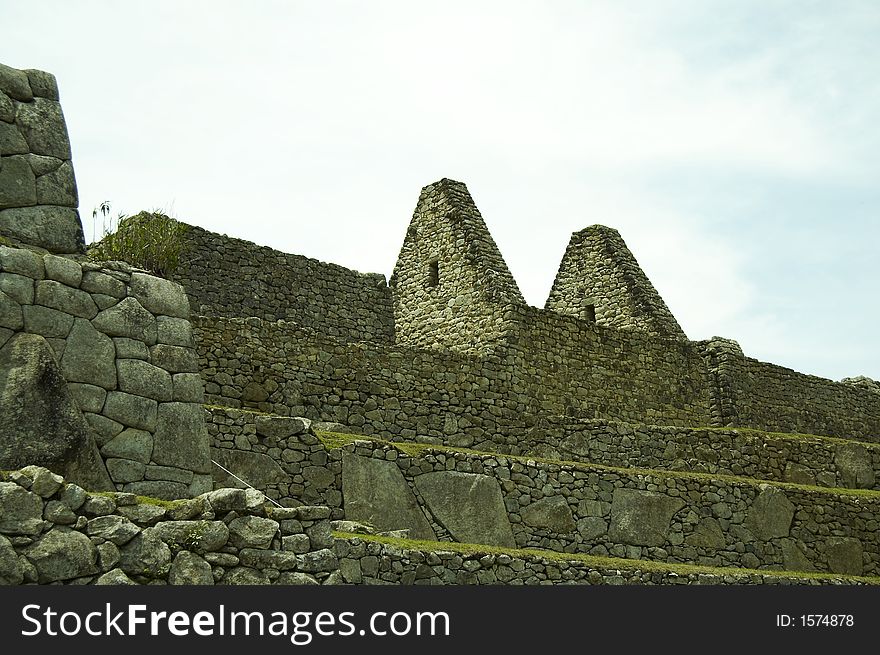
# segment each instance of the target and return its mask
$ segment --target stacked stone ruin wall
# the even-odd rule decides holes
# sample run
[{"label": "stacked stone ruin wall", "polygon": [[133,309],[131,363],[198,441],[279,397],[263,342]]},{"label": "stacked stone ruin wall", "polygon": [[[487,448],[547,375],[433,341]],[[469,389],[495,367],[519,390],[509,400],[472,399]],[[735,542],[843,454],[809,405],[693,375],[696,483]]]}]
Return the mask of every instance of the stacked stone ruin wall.
[{"label": "stacked stone ruin wall", "polygon": [[53,253],[76,253],[84,251],[84,238],[77,210],[78,197],[72,162],[70,145],[55,78],[49,73],[36,70],[17,70],[0,64],[0,235],[14,245],[25,243],[39,246]]},{"label": "stacked stone ruin wall", "polygon": [[384,277],[379,274],[364,274],[336,265],[297,255],[284,253],[246,241],[210,232],[194,226],[187,226],[181,262],[171,277],[186,288],[193,313],[227,317],[252,316],[271,321],[280,319],[291,320],[320,332],[347,340],[389,343],[394,341],[393,299]]},{"label": "stacked stone ruin wall", "polygon": [[[612,331],[593,332],[586,324],[537,310],[524,318],[520,341],[487,355],[340,341],[290,323],[194,316],[195,337],[209,404],[248,407],[276,414],[345,423],[367,434],[399,439],[431,439],[466,447],[501,434],[514,438],[532,425],[537,416],[575,412],[583,416],[679,425],[699,425],[708,423],[708,392],[700,353],[681,342],[664,343]],[[533,349],[528,341],[537,339],[559,347]]]},{"label": "stacked stone ruin wall", "polygon": [[[773,485],[744,479],[685,473],[628,470],[590,464],[560,463],[512,456],[472,453],[420,446],[411,452],[386,443],[363,440],[328,450],[309,429],[274,426],[256,427],[254,419],[231,411],[214,410],[213,453],[226,450],[226,462],[237,462],[251,475],[254,486],[274,480],[269,493],[281,491],[287,483],[306,502],[330,506],[332,518],[367,522],[382,530],[406,529],[412,537],[596,555],[720,566],[785,569],[875,575],[880,571],[880,544],[875,537],[880,527],[880,493],[831,490],[781,483]],[[264,457],[277,462],[277,472],[259,475]],[[280,496],[281,503],[297,501]],[[222,477],[215,484],[230,483]]]},{"label": "stacked stone ruin wall", "polygon": [[0,348],[10,348],[16,335],[38,335],[50,348],[77,408],[83,412],[116,490],[164,498],[191,497],[211,488],[211,473],[202,410],[203,386],[194,349],[186,296],[181,286],[116,263],[112,268],[50,254],[41,255],[26,249],[0,246]]}]

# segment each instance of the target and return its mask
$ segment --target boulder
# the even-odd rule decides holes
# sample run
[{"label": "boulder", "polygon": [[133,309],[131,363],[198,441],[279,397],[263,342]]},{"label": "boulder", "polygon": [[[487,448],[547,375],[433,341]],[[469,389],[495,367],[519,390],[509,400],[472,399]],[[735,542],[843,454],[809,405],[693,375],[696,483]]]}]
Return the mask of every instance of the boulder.
[{"label": "boulder", "polygon": [[683,500],[657,493],[633,489],[617,488],[614,492],[612,499],[609,539],[613,541],[631,545],[646,546],[662,546],[667,542],[672,516],[686,505]]},{"label": "boulder", "polygon": [[0,413],[4,418],[5,427],[0,444],[0,469],[17,469],[32,464],[43,466],[62,476],[67,480],[90,490],[115,490],[100,455],[93,435],[71,396],[51,348],[43,337],[27,334],[17,334],[0,351]]}]

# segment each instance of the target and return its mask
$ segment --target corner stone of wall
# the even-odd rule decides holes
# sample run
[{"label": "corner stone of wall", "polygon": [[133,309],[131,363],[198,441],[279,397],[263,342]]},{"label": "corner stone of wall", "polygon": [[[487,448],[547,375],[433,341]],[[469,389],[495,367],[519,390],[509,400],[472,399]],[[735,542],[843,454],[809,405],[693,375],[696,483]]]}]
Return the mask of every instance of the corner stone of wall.
[{"label": "corner stone of wall", "polygon": [[[98,263],[50,254],[41,255],[28,249],[0,246],[0,350],[17,334],[37,335],[48,344],[74,401],[91,430],[116,490],[169,499],[195,496],[212,489],[210,456],[202,408],[204,393],[193,342],[188,300],[181,286],[120,263]],[[14,403],[15,390],[7,380],[2,397]],[[12,468],[41,461],[10,462],[0,458],[0,467]]]},{"label": "corner stone of wall", "polygon": [[125,493],[91,494],[45,469],[34,466],[0,476],[0,584],[159,584],[182,585],[243,584],[331,584],[340,580],[327,507],[314,506],[280,509],[267,504],[264,495],[253,490],[221,489],[191,499],[165,503]]},{"label": "corner stone of wall", "polygon": [[15,245],[25,244],[51,252],[68,254],[84,252],[84,236],[78,212],[78,197],[67,129],[60,103],[55,77],[49,73],[36,70],[19,70],[0,64],[0,236]]}]

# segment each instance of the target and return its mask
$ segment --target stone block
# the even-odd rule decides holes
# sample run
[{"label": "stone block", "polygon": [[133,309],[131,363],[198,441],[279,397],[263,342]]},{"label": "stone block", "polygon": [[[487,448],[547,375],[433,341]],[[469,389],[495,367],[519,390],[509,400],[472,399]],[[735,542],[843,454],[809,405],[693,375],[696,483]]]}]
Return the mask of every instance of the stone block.
[{"label": "stone block", "polygon": [[162,480],[182,483],[188,485],[193,481],[194,476],[193,471],[172,467],[152,465],[147,465],[144,475],[145,480]]},{"label": "stone block", "polygon": [[30,102],[34,97],[26,72],[0,64],[0,91],[11,98],[20,102]]},{"label": "stone block", "polygon": [[26,73],[33,95],[37,97],[58,101],[59,95],[57,83],[55,76],[51,73],[44,71],[33,69],[26,69],[21,72]]},{"label": "stone block", "polygon": [[838,447],[834,457],[834,462],[839,472],[843,486],[851,488],[863,488],[868,489],[873,488],[875,481],[875,475],[871,453],[861,444],[849,443]]},{"label": "stone block", "polygon": [[98,330],[112,337],[125,337],[151,345],[156,342],[157,332],[156,319],[151,313],[144,309],[136,299],[130,297],[124,299],[114,306],[100,312],[95,318],[93,323]]},{"label": "stone block", "polygon": [[151,360],[153,364],[162,368],[172,373],[197,373],[199,369],[197,356],[193,349],[161,344],[150,347]]},{"label": "stone block", "polygon": [[120,549],[120,559],[119,566],[127,575],[145,576],[154,578],[163,577],[170,567],[171,553],[169,548],[160,537],[156,528],[146,528]]},{"label": "stone block", "polygon": [[0,327],[15,331],[21,330],[23,326],[23,315],[22,308],[18,302],[2,291],[0,291]]},{"label": "stone block", "polygon": [[672,516],[686,505],[683,500],[657,493],[633,489],[618,488],[613,491],[609,535],[610,541],[639,546],[662,546],[667,544]]},{"label": "stone block", "polygon": [[[7,122],[0,122],[0,155],[6,157],[12,155],[26,155],[29,153],[28,146],[23,136],[16,126]],[[1,163],[0,170],[6,163],[5,158]],[[28,161],[26,157],[24,161]]]},{"label": "stone block", "polygon": [[48,205],[37,205],[38,206],[13,208],[0,210],[0,235],[13,239],[19,242],[40,247],[54,253],[73,254],[84,253],[85,243],[78,212],[73,208]]},{"label": "stone block", "polygon": [[35,253],[22,248],[13,248],[0,245],[0,269],[4,272],[18,274],[36,280],[42,279],[44,276],[43,258]]},{"label": "stone block", "polygon": [[[211,457],[221,465],[256,488],[265,488],[271,485],[286,482],[290,483],[290,478],[273,459],[264,454],[230,449],[212,448],[210,451]],[[215,467],[213,475],[218,487],[237,487],[241,484],[234,478],[220,469]]]},{"label": "stone block", "polygon": [[34,98],[33,102],[20,104],[16,116],[16,123],[21,131],[32,153],[67,160],[71,160],[71,152],[66,125],[61,106],[58,101],[42,98]]},{"label": "stone block", "polygon": [[[458,542],[514,547],[515,543],[498,481],[486,475],[453,471],[440,471],[419,475],[414,479],[415,485],[431,513]],[[358,519],[346,514],[346,518]]]},{"label": "stone block", "polygon": [[54,157],[50,157],[28,153],[26,157],[34,173],[34,175],[38,177],[57,170],[65,161]]},{"label": "stone block", "polygon": [[175,556],[169,572],[168,583],[172,585],[214,585],[214,580],[211,565],[200,556],[188,551],[181,551]]},{"label": "stone block", "polygon": [[859,539],[844,537],[831,537],[826,543],[825,549],[829,568],[833,573],[852,575],[863,575],[863,547]]},{"label": "stone block", "polygon": [[134,359],[149,360],[150,356],[146,344],[138,340],[122,337],[114,337],[113,340],[116,350],[116,357],[119,359]]},{"label": "stone block", "polygon": [[761,490],[753,502],[748,514],[745,525],[758,539],[765,540],[788,536],[794,514],[794,506],[782,490],[766,485],[762,485]]},{"label": "stone block", "polygon": [[48,254],[43,257],[45,275],[47,279],[57,281],[69,287],[79,288],[81,284],[83,275],[82,268],[80,264],[68,258],[55,255]]},{"label": "stone block", "polygon": [[80,318],[91,319],[97,315],[98,311],[96,304],[88,293],[68,286],[54,280],[41,280],[36,283],[35,304],[56,309]]},{"label": "stone block", "polygon": [[124,283],[108,274],[98,271],[87,271],[82,275],[81,289],[89,293],[107,295],[119,299],[125,298],[127,291],[126,286]]},{"label": "stone block", "polygon": [[205,396],[204,391],[204,383],[200,375],[196,373],[179,373],[173,375],[173,395],[172,399],[179,402],[196,403],[204,403]]},{"label": "stone block", "polygon": [[190,403],[167,402],[159,404],[158,413],[158,422],[154,437],[153,461],[157,464],[176,467],[194,471],[196,473],[211,474],[209,440],[204,420],[204,413],[201,405]]},{"label": "stone block", "polygon": [[170,374],[166,371],[140,359],[116,359],[118,387],[121,391],[163,402],[172,400],[172,379]]},{"label": "stone block", "polygon": [[27,490],[12,482],[0,482],[0,533],[11,535],[30,535],[39,534],[43,524],[43,503],[40,496]]},{"label": "stone block", "polygon": [[107,392],[102,388],[94,385],[78,383],[68,383],[68,387],[73,398],[79,408],[83,411],[87,412],[100,413],[103,407],[106,397]]},{"label": "stone block", "polygon": [[524,523],[532,527],[549,530],[558,533],[572,533],[578,528],[566,499],[562,496],[554,496],[541,499],[523,508],[520,513]]},{"label": "stone block", "polygon": [[188,497],[188,489],[187,485],[181,483],[168,481],[138,481],[129,483],[124,486],[124,491],[128,493],[166,500],[174,500]]},{"label": "stone block", "polygon": [[[66,380],[96,385],[108,390],[116,390],[117,384],[114,344],[109,337],[97,331],[88,320],[79,318],[75,320],[67,339],[67,344],[61,362],[61,370]],[[111,413],[105,413],[109,418],[117,418]],[[127,425],[132,424],[121,421]]]},{"label": "stone block", "polygon": [[347,453],[343,458],[342,477],[342,487],[345,515],[348,519],[370,524],[378,531],[409,529],[412,539],[436,540],[436,536],[396,463]]},{"label": "stone block", "polygon": [[168,316],[157,316],[158,338],[158,343],[185,347],[190,348],[194,347],[192,328],[189,320]]},{"label": "stone block", "polygon": [[230,528],[223,521],[197,520],[173,520],[158,524],[155,529],[164,542],[176,549],[181,548],[200,553],[214,552],[224,547],[230,539]]},{"label": "stone block", "polygon": [[92,575],[99,572],[97,565],[97,552],[95,547],[87,536],[77,531],[59,526],[53,528],[33,544],[25,549],[24,554],[37,570],[39,583],[44,584]]},{"label": "stone block", "polygon": [[25,332],[36,334],[49,338],[67,338],[73,326],[74,320],[73,316],[62,311],[38,305],[30,305],[22,307],[22,313]]},{"label": "stone block", "polygon": [[176,283],[168,280],[143,273],[136,272],[132,274],[130,287],[131,292],[146,309],[154,314],[188,319],[189,315],[189,303],[183,287]]},{"label": "stone block", "polygon": [[105,515],[90,519],[86,526],[86,534],[91,537],[99,537],[111,542],[117,546],[121,546],[127,543],[138,534],[141,532],[141,528],[128,519],[124,517],[116,515]]},{"label": "stone block", "polygon": [[113,391],[108,394],[104,409],[104,415],[126,426],[153,432],[157,429],[158,403],[154,400],[122,392]]},{"label": "stone block", "polygon": [[145,465],[150,463],[153,447],[153,437],[151,433],[143,430],[129,428],[124,430],[101,447],[101,452],[104,457],[124,458],[137,461]]},{"label": "stone block", "polygon": [[18,155],[8,157],[4,156],[0,162],[0,209],[34,206],[37,202],[36,181],[30,166],[24,157]]},{"label": "stone block", "polygon": [[28,277],[12,273],[4,272],[0,274],[0,290],[18,303],[24,305],[29,305],[33,303],[34,295],[34,281]]},{"label": "stone block", "polygon": [[258,548],[265,549],[270,547],[273,539],[278,532],[279,528],[278,522],[271,519],[254,516],[238,517],[229,523],[229,531],[230,543],[237,548]]},{"label": "stone block", "polygon": [[0,121],[8,123],[14,123],[16,110],[15,105],[7,94],[0,89]]},{"label": "stone block", "polygon": [[128,459],[108,458],[105,462],[108,471],[112,480],[116,483],[130,483],[140,481],[144,479],[145,467],[143,463]]}]

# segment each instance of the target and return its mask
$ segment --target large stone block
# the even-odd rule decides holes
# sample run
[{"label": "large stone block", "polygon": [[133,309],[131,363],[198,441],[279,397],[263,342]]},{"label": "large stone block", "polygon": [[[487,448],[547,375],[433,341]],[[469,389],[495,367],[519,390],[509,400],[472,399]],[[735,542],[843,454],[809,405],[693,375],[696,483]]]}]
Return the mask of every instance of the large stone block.
[{"label": "large stone block", "polygon": [[172,373],[198,373],[198,359],[193,349],[170,345],[158,344],[149,349],[152,363]]},{"label": "large stone block", "polygon": [[0,90],[0,121],[7,123],[14,123],[16,110],[16,105],[4,91]]},{"label": "large stone block", "polygon": [[172,400],[172,377],[168,372],[139,359],[118,359],[116,363],[119,390],[152,399],[162,402]]},{"label": "large stone block", "polygon": [[557,533],[570,533],[578,529],[567,501],[563,496],[554,496],[541,499],[527,506],[520,511],[524,523],[532,527],[547,529]]},{"label": "large stone block", "polygon": [[[256,488],[264,488],[269,485],[290,481],[290,478],[272,458],[260,453],[226,449],[210,448],[211,455],[214,460],[237,476]],[[243,485],[235,478],[220,469],[215,467],[213,475],[217,487],[239,487]]]},{"label": "large stone block", "polygon": [[204,389],[204,383],[200,375],[196,373],[177,373],[172,376],[173,386],[173,400],[180,402],[203,403],[205,398]]},{"label": "large stone block", "polygon": [[36,181],[30,166],[25,158],[21,156],[3,157],[0,161],[0,209],[34,206],[37,202]]},{"label": "large stone block", "polygon": [[30,278],[24,276],[6,272],[0,273],[0,290],[18,303],[24,305],[29,305],[33,303],[34,295],[34,281]]},{"label": "large stone block", "polygon": [[39,582],[43,584],[87,576],[98,573],[96,548],[87,536],[70,528],[55,527],[24,551],[25,556],[36,568]]},{"label": "large stone block", "polygon": [[127,428],[103,445],[100,452],[104,456],[110,458],[122,458],[137,461],[145,465],[151,461],[153,446],[153,435],[149,432],[132,428]]},{"label": "large stone block", "polygon": [[0,268],[3,272],[12,273],[28,277],[34,280],[38,280],[44,278],[44,269],[43,258],[31,251],[21,248],[13,248],[5,246],[0,246]]},{"label": "large stone block", "polygon": [[793,505],[782,490],[766,485],[762,485],[762,489],[753,502],[746,519],[745,525],[758,539],[765,540],[780,537],[788,537],[795,509]]},{"label": "large stone block", "polygon": [[84,235],[78,213],[75,209],[50,205],[39,205],[31,207],[12,208],[0,210],[0,235],[4,236],[19,242],[40,247],[54,253],[65,254],[76,254],[83,253],[85,249]]},{"label": "large stone block", "polygon": [[53,100],[59,100],[59,93],[56,79],[53,74],[45,71],[33,69],[26,69],[21,72],[26,73],[33,95],[37,97]]},{"label": "large stone block", "polygon": [[157,325],[155,317],[141,306],[135,298],[128,297],[113,306],[100,312],[93,320],[93,325],[102,332],[112,337],[124,337],[143,342],[148,345],[156,344],[157,334]]},{"label": "large stone block", "polygon": [[97,271],[85,271],[82,276],[81,288],[89,293],[106,295],[119,299],[125,298],[127,292],[126,285],[121,281],[108,274]]},{"label": "large stone block", "polygon": [[88,425],[73,400],[50,347],[43,337],[21,333],[12,338],[0,352],[0,413],[4,418],[4,429],[0,438],[0,468],[13,469],[33,464],[41,465],[63,476],[69,481],[91,490],[114,490]]},{"label": "large stone block", "polygon": [[33,102],[20,104],[16,116],[16,123],[24,136],[32,153],[67,160],[71,160],[71,152],[66,125],[61,106],[58,101],[42,98],[35,98]]},{"label": "large stone block", "polygon": [[279,529],[279,523],[271,519],[254,516],[243,516],[235,519],[229,523],[229,533],[230,543],[237,548],[259,548],[264,549],[269,548]]},{"label": "large stone block", "polygon": [[188,551],[181,551],[175,556],[170,569],[168,580],[169,585],[214,585],[211,565],[200,556]]},{"label": "large stone block", "polygon": [[683,500],[657,493],[633,489],[618,488],[614,490],[612,500],[609,539],[615,542],[641,546],[661,546],[666,544],[673,515],[686,505]]},{"label": "large stone block", "polygon": [[48,254],[43,256],[45,274],[47,279],[55,280],[69,287],[79,288],[82,280],[83,275],[82,266],[77,262],[66,257]]},{"label": "large stone block", "polygon": [[28,535],[39,534],[43,524],[43,502],[39,495],[26,490],[17,484],[10,482],[0,482],[0,533],[16,535]]},{"label": "large stone block", "polygon": [[22,102],[30,102],[34,97],[27,74],[23,71],[0,64],[0,90],[9,97]]},{"label": "large stone block", "polygon": [[[117,379],[115,361],[115,346],[109,337],[97,331],[90,322],[84,319],[76,319],[67,339],[67,344],[61,362],[62,373],[68,381],[92,384],[113,391],[117,386]],[[116,418],[109,414],[109,418]]]},{"label": "large stone block", "polygon": [[[7,157],[11,155],[28,155],[28,147],[26,142],[15,124],[0,122],[0,155]],[[4,158],[1,165],[6,166],[6,161]]]},{"label": "large stone block", "polygon": [[78,193],[72,163],[66,160],[57,170],[41,176],[36,179],[35,187],[36,191],[36,202],[40,204],[65,206],[74,208],[78,207]]},{"label": "large stone block", "polygon": [[21,330],[23,323],[23,317],[22,308],[18,302],[2,291],[0,291],[0,328],[4,328],[15,331]]},{"label": "large stone block", "polygon": [[838,448],[834,458],[834,462],[840,474],[841,482],[845,487],[871,489],[875,483],[875,475],[871,453],[861,444],[849,443]]},{"label": "large stone block", "polygon": [[211,474],[211,469],[209,440],[204,420],[203,408],[199,404],[189,403],[168,402],[159,404],[158,423],[154,438],[153,461],[157,464],[181,468],[200,473]]},{"label": "large stone block", "polygon": [[24,578],[24,573],[17,553],[9,540],[0,534],[0,585],[17,585],[22,583]]},{"label": "large stone block", "polygon": [[152,432],[156,430],[157,425],[158,405],[157,401],[150,399],[122,392],[111,391],[108,395],[103,412],[105,416],[126,426]]},{"label": "large stone block", "polygon": [[826,542],[826,552],[829,569],[834,573],[852,575],[863,575],[863,546],[859,539],[843,537],[833,537]]},{"label": "large stone block", "polygon": [[408,529],[411,538],[435,540],[436,536],[396,463],[389,461],[374,459],[348,453],[343,456],[342,479],[342,489],[345,515],[347,519],[369,524],[379,531]]},{"label": "large stone block", "polygon": [[500,487],[496,480],[485,475],[452,471],[442,471],[419,475],[414,480],[416,487],[433,515],[450,533],[458,542],[514,547],[515,543]]},{"label": "large stone block", "polygon": [[156,528],[146,528],[125,545],[120,551],[120,568],[128,575],[142,575],[153,578],[165,576],[170,568],[171,552],[168,546],[161,538]]},{"label": "large stone block", "polygon": [[43,306],[52,308],[85,319],[92,319],[97,315],[98,311],[96,304],[89,294],[81,290],[70,287],[55,280],[41,280],[36,283],[35,303]]},{"label": "large stone block", "polygon": [[73,316],[62,311],[38,305],[29,305],[22,308],[24,330],[29,333],[36,334],[49,338],[67,338],[73,326],[74,320]]},{"label": "large stone block", "polygon": [[173,520],[158,524],[155,529],[162,540],[174,548],[182,548],[200,553],[212,552],[218,550],[226,545],[230,537],[231,527],[220,521],[198,520]]},{"label": "large stone block", "polygon": [[162,315],[189,319],[189,303],[185,292],[182,286],[174,282],[161,278],[142,273],[134,272],[131,279],[131,292],[147,310],[157,315]]},{"label": "large stone block", "polygon": [[168,316],[160,316],[157,318],[158,334],[158,342],[162,344],[180,346],[188,348],[194,348],[192,328],[190,321],[185,319]]}]

